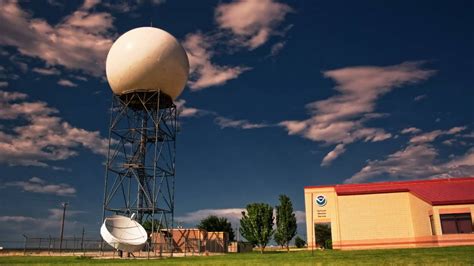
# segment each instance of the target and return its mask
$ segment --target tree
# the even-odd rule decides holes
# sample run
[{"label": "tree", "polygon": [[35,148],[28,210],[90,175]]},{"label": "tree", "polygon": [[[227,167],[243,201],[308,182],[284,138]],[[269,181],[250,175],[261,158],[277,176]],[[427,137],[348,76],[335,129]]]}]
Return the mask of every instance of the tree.
[{"label": "tree", "polygon": [[240,221],[240,231],[243,237],[245,237],[252,245],[260,247],[262,254],[267,244],[271,238],[274,232],[273,228],[274,220],[273,213],[273,209],[270,205],[263,203],[253,203],[246,206],[246,211],[242,212],[242,218]]},{"label": "tree", "polygon": [[226,219],[228,218],[213,216],[215,215],[211,215],[206,218],[200,221],[200,222],[197,227],[200,229],[205,230],[209,232],[227,232],[229,236],[229,241],[233,241],[235,240],[235,236],[231,223]]},{"label": "tree", "polygon": [[295,240],[295,246],[298,248],[302,248],[306,245],[306,241],[301,238],[302,237],[296,236],[294,242]]},{"label": "tree", "polygon": [[317,224],[315,225],[315,229],[316,243],[317,243],[319,247],[323,247],[327,249],[331,249],[332,248],[331,237],[331,227],[327,224]]},{"label": "tree", "polygon": [[285,195],[280,195],[279,200],[281,205],[276,206],[276,223],[277,227],[274,238],[277,243],[283,247],[284,245],[286,248],[289,253],[289,243],[293,238],[296,234],[297,228],[297,224],[296,217],[293,211],[292,203],[289,197]]},{"label": "tree", "polygon": [[148,220],[144,221],[142,225],[145,230],[149,232],[151,232],[153,226],[154,232],[156,232],[160,229],[162,229],[162,226],[159,220],[155,219],[154,218],[154,223],[152,223],[152,220]]}]

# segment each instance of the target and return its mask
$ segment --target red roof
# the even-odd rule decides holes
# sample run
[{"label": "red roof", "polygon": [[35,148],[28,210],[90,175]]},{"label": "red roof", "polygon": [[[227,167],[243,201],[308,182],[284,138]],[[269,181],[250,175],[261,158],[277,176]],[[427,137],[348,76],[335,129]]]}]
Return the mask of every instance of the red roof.
[{"label": "red roof", "polygon": [[433,205],[469,204],[474,204],[474,177],[469,177],[467,178],[451,178],[445,179],[423,180],[396,182],[386,182],[362,184],[349,184],[329,186],[310,186],[304,188],[334,187],[337,194],[340,195],[349,195],[372,194],[383,193],[406,192],[410,192],[425,201]]}]

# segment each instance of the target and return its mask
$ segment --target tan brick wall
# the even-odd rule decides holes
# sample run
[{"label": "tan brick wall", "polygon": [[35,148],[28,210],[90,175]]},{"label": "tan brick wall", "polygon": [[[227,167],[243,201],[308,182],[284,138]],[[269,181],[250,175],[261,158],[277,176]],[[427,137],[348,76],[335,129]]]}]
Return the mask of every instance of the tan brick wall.
[{"label": "tan brick wall", "polygon": [[[306,214],[307,239],[308,247],[312,246],[315,240],[314,233],[314,223],[331,223],[332,237],[333,241],[340,239],[339,235],[337,203],[337,195],[333,187],[329,187],[327,188],[323,188],[305,189],[305,208]],[[315,200],[318,195],[323,195],[327,198],[327,203],[324,207],[319,207],[315,202]],[[310,213],[313,212],[313,215]]]},{"label": "tan brick wall", "polygon": [[343,241],[348,240],[358,240],[381,239],[413,237],[412,219],[410,209],[409,192],[402,192],[398,193],[374,194],[364,195],[338,196],[341,238]]},{"label": "tan brick wall", "polygon": [[[462,205],[433,206],[409,192],[385,193],[375,194],[338,196],[333,187],[305,188],[305,200],[307,235],[308,248],[311,248],[314,240],[314,224],[330,222],[332,231],[333,244],[335,249],[361,249],[384,248],[398,248],[432,246],[461,245],[474,245],[474,235],[469,234],[455,235],[442,235],[439,213],[451,213],[470,212],[474,217],[474,204]],[[328,201],[325,207],[319,207],[315,202],[317,195],[324,195]],[[435,235],[433,236],[429,217],[431,213],[434,218]]]},{"label": "tan brick wall", "polygon": [[413,236],[416,237],[428,236],[432,235],[431,229],[430,218],[429,220],[430,211],[432,214],[432,206],[426,202],[417,197],[410,193],[408,193],[409,195],[410,208],[412,219],[413,232]]}]

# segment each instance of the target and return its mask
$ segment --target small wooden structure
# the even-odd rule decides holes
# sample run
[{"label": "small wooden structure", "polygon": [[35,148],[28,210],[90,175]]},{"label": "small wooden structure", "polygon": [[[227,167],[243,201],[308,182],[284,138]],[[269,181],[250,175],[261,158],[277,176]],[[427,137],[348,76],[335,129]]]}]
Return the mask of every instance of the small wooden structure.
[{"label": "small wooden structure", "polygon": [[229,240],[227,232],[208,232],[204,230],[194,228],[188,229],[179,228],[171,230],[164,229],[151,235],[152,245],[155,251],[159,251],[170,252],[173,248],[173,252],[184,253],[194,253],[211,252],[222,253],[227,252]]},{"label": "small wooden structure", "polygon": [[253,248],[252,244],[248,242],[242,242],[232,241],[234,242],[230,242],[228,246],[228,252],[231,253],[237,253],[252,252]]},{"label": "small wooden structure", "polygon": [[227,232],[208,232],[207,237],[206,246],[206,250],[210,252],[223,253],[227,252],[227,249],[229,241],[229,237]]}]

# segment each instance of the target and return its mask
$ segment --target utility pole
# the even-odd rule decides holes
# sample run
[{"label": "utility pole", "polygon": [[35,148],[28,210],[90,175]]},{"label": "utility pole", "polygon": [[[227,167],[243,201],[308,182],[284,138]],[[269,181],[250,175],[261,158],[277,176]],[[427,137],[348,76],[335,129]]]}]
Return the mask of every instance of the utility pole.
[{"label": "utility pole", "polygon": [[[312,233],[311,240],[312,243],[311,248],[311,253],[313,257],[314,255],[314,247],[316,239],[315,236],[315,230],[314,217],[314,213],[313,208],[314,202],[313,193],[311,193],[311,224],[312,228],[311,233]],[[308,242],[309,244],[308,235],[307,237]]]},{"label": "utility pole", "polygon": [[63,235],[64,231],[64,227],[65,219],[66,209],[68,205],[68,202],[64,202],[62,203],[63,211],[61,227],[60,242],[60,250],[59,250],[61,254],[62,249]]},{"label": "utility pole", "polygon": [[81,249],[84,253],[85,256],[84,245],[84,240],[85,230],[83,226],[82,232],[81,245]]}]

